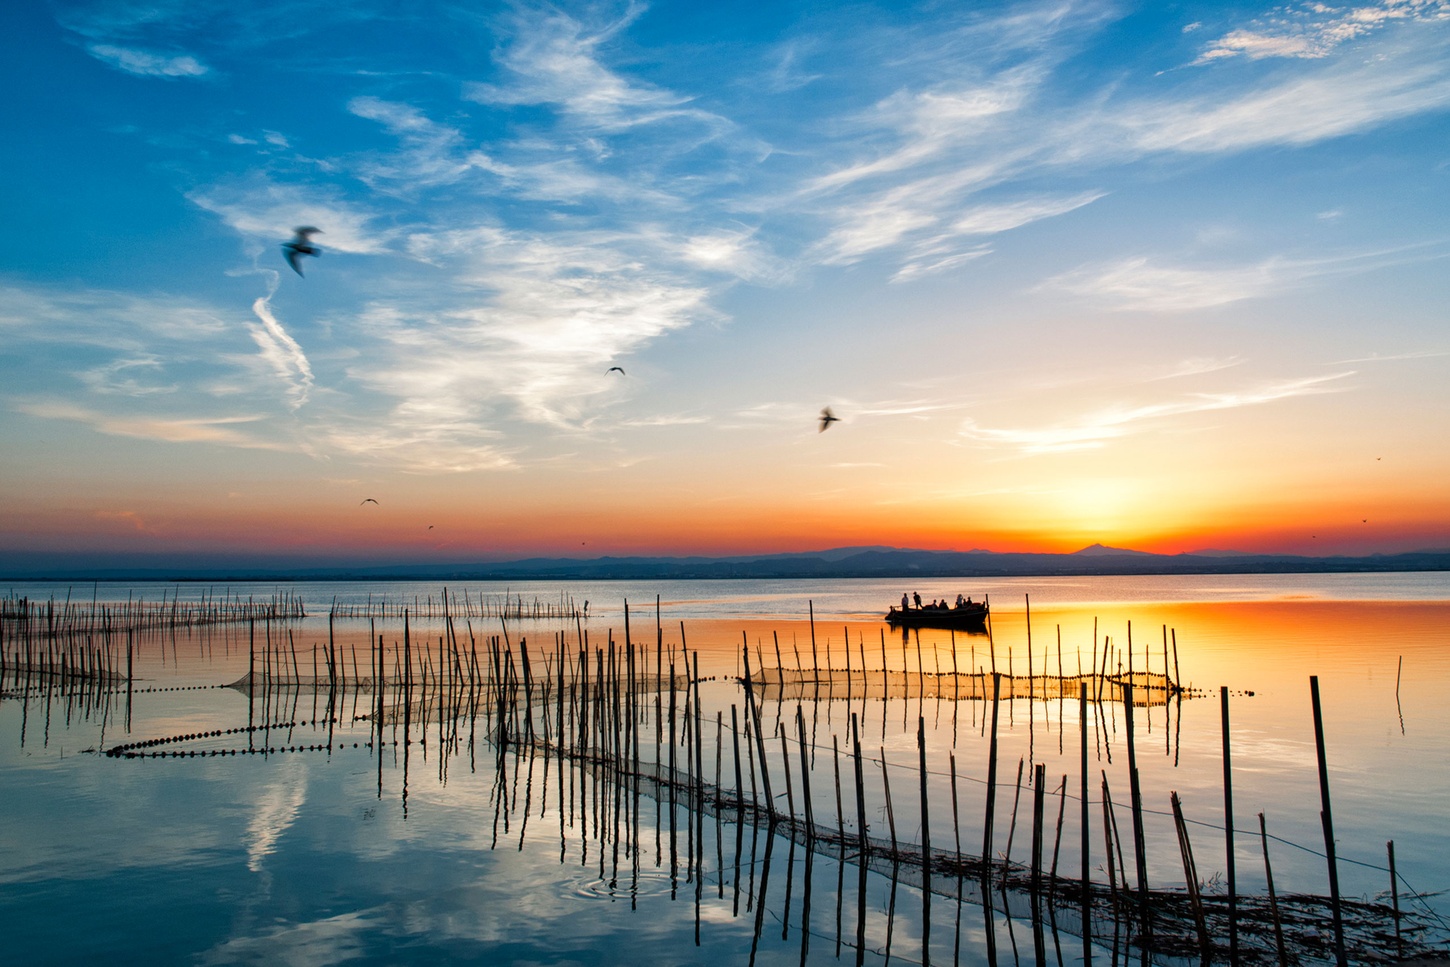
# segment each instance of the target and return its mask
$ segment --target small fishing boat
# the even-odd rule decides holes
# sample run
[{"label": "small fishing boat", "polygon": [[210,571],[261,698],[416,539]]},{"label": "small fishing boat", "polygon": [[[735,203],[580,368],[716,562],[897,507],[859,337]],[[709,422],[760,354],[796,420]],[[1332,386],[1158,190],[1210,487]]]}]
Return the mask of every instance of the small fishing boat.
[{"label": "small fishing boat", "polygon": [[957,629],[981,629],[985,627],[990,607],[986,602],[975,602],[967,599],[953,607],[927,605],[918,607],[908,607],[900,609],[894,606],[890,607],[884,618],[886,622],[894,627],[923,627]]}]

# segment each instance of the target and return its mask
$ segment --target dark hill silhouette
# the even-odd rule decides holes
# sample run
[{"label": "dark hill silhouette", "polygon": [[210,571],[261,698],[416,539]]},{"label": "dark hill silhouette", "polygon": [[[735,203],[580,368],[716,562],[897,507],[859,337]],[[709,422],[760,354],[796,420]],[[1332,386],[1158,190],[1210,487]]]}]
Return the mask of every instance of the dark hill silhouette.
[{"label": "dark hill silhouette", "polygon": [[1450,550],[1430,550],[1388,555],[1315,557],[1217,552],[1164,555],[1095,545],[1070,554],[911,550],[877,546],[827,549],[823,551],[722,557],[608,556],[593,558],[536,558],[508,561],[422,563],[302,562],[279,560],[193,560],[154,557],[104,561],[0,553],[0,579],[80,581],[99,580],[388,580],[543,580],[804,579],[1046,576],[1061,575],[1113,575],[1434,571],[1450,570]]}]

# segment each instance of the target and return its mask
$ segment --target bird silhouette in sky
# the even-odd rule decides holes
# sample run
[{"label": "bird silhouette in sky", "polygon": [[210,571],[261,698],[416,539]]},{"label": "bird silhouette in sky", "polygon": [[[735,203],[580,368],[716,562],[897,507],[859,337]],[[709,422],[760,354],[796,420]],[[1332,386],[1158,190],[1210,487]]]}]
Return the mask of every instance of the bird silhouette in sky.
[{"label": "bird silhouette in sky", "polygon": [[839,422],[840,418],[836,417],[829,406],[822,409],[819,419],[819,432],[825,432],[833,422]]},{"label": "bird silhouette in sky", "polygon": [[311,235],[322,233],[320,229],[309,226],[302,226],[294,229],[295,234],[292,240],[283,244],[282,248],[287,262],[299,276],[304,276],[299,260],[302,255],[316,257],[320,256],[320,248],[311,242]]},{"label": "bird silhouette in sky", "polygon": [[429,525],[427,529],[430,530],[434,529],[434,525]]},{"label": "bird silhouette in sky", "polygon": [[365,504],[370,503],[377,505],[379,502],[372,498],[367,498],[360,502],[360,506]]},{"label": "bird silhouette in sky", "polygon": [[618,372],[622,375],[626,375],[624,370],[618,366],[613,366],[606,370],[606,375],[611,372]]}]

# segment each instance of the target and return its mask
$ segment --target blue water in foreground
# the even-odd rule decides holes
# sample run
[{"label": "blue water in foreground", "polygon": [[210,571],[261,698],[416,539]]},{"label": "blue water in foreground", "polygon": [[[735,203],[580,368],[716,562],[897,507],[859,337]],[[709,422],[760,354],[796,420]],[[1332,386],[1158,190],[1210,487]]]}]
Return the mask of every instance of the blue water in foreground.
[{"label": "blue water in foreground", "polygon": [[[439,602],[441,584],[341,582],[275,585],[13,584],[9,595],[76,603],[300,596],[311,617],[270,627],[225,626],[138,636],[132,695],[17,694],[13,684],[14,639],[0,705],[0,947],[9,963],[730,963],[1035,962],[1032,926],[937,896],[926,916],[920,886],[795,844],[756,826],[710,817],[692,828],[690,811],[613,784],[600,770],[493,746],[484,721],[423,706],[408,723],[388,723],[378,758],[368,695],[303,688],[265,701],[233,687],[268,640],[306,678],[327,640],[330,604]],[[1231,690],[1238,890],[1261,895],[1266,887],[1257,814],[1265,813],[1280,892],[1327,892],[1308,677],[1320,682],[1344,893],[1369,901],[1389,892],[1385,841],[1395,839],[1403,899],[1449,920],[1450,830],[1450,574],[1058,578],[973,580],[467,583],[447,592],[475,609],[509,599],[580,608],[589,601],[589,619],[515,621],[506,627],[513,647],[526,636],[536,658],[587,631],[591,647],[623,639],[623,602],[630,601],[631,637],[647,651],[699,650],[705,777],[714,783],[718,734],[723,787],[734,787],[730,724],[743,639],[758,666],[809,664],[813,639],[822,664],[879,670],[991,669],[1074,674],[1100,652],[1172,673],[1207,696],[1138,710],[1134,729],[1145,801],[1150,883],[1181,888],[1185,879],[1167,805],[1170,789],[1181,795],[1205,887],[1221,891],[1225,858],[1219,685]],[[794,730],[798,703],[809,734],[816,820],[836,823],[832,742],[848,748],[850,715],[860,719],[871,833],[885,835],[887,818],[880,760],[886,760],[900,838],[921,840],[917,724],[927,735],[931,842],[953,846],[951,768],[957,770],[963,851],[980,851],[989,702],[908,692],[891,698],[768,696],[760,710],[777,757],[776,721]],[[1067,776],[1061,866],[1077,877],[1080,724],[1074,702],[1022,698],[1003,704],[995,851],[1006,847],[1017,766],[1045,765],[1049,798]],[[1105,775],[1127,830],[1126,723],[1122,706],[1107,702],[1089,722],[1092,876],[1106,884],[1099,786]],[[929,631],[905,641],[878,620],[886,606],[912,590],[926,598],[991,595],[994,637]],[[402,640],[401,620],[337,622],[338,651]],[[166,750],[226,750],[240,755],[127,760],[98,754],[118,744],[161,739]],[[1082,962],[1081,942],[1068,924],[1045,940],[1046,963]],[[504,625],[479,614],[455,631],[482,654]],[[436,650],[442,623],[425,618],[411,623],[414,647]],[[655,756],[653,707],[640,719],[644,758]],[[855,822],[849,760],[843,760],[846,826]],[[1024,819],[1017,820],[1012,859],[1026,861]],[[1100,938],[1093,959],[1110,962],[1111,938]]]}]

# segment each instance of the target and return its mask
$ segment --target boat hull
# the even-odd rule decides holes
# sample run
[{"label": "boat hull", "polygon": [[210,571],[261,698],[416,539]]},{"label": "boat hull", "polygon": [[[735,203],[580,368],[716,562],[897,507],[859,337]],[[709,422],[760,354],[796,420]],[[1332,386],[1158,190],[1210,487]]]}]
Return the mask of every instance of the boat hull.
[{"label": "boat hull", "polygon": [[974,605],[963,608],[939,609],[926,608],[910,609],[903,611],[892,608],[884,615],[884,620],[894,627],[921,627],[963,629],[981,629],[985,627],[989,611],[986,605]]}]

